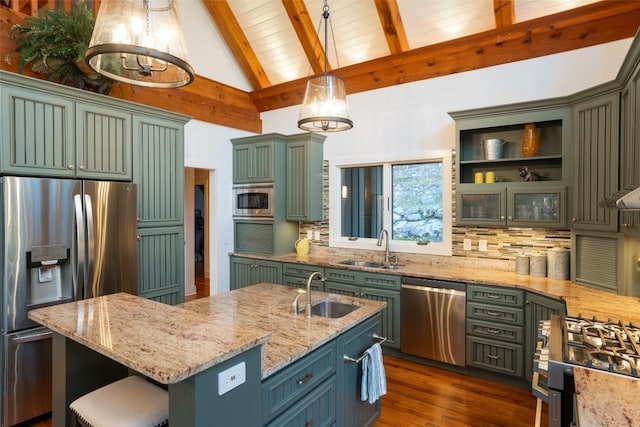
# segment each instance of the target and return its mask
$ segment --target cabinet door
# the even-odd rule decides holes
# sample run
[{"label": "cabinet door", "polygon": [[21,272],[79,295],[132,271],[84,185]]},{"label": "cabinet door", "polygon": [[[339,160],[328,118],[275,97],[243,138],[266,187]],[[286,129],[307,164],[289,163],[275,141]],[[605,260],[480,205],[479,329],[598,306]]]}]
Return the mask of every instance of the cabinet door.
[{"label": "cabinet door", "polygon": [[142,228],[138,230],[139,241],[138,248],[138,282],[139,296],[170,304],[176,304],[184,302],[184,237],[183,226],[175,227]]},{"label": "cabinet door", "polygon": [[564,302],[558,299],[546,297],[535,293],[527,292],[525,311],[525,362],[524,367],[526,380],[531,381],[533,374],[533,360],[537,342],[537,332],[540,321],[550,319],[553,314],[562,315],[566,314],[566,308]]},{"label": "cabinet door", "polygon": [[230,289],[233,290],[249,286],[255,284],[253,276],[253,260],[235,257],[230,257]]},{"label": "cabinet door", "polygon": [[578,230],[617,231],[618,223],[618,214],[616,210],[600,206],[599,202],[618,191],[619,132],[618,128],[619,120],[619,92],[602,95],[574,105],[573,166],[573,197],[572,228]]},{"label": "cabinet door", "polygon": [[293,221],[322,221],[322,202],[323,184],[322,180],[323,142],[325,137],[313,134],[295,135],[287,144],[286,155],[286,219]]},{"label": "cabinet door", "polygon": [[[637,120],[637,112],[640,111],[640,67],[639,65],[630,80],[621,93],[620,114],[621,119],[620,128],[621,155],[620,158],[620,190],[631,190],[640,187],[640,120]],[[640,211],[623,211],[621,214],[621,225],[623,231],[638,231],[640,228]]]},{"label": "cabinet door", "polygon": [[282,284],[282,267],[281,263],[277,262],[265,261],[256,261],[255,275],[254,279],[255,283],[268,282],[266,283]]},{"label": "cabinet door", "polygon": [[528,183],[532,185],[523,184],[525,186],[512,186],[507,191],[507,222],[509,226],[526,227],[566,228],[566,190],[564,186],[560,187],[556,186],[540,186],[533,183]]},{"label": "cabinet door", "polygon": [[251,144],[233,145],[233,184],[242,183],[250,183],[253,171],[253,152]]},{"label": "cabinet door", "polygon": [[77,136],[76,141],[76,160],[77,176],[81,178],[130,181],[132,177],[131,114],[118,110],[104,108],[97,105],[78,103],[76,109]]},{"label": "cabinet door", "polygon": [[152,117],[134,116],[134,130],[133,137],[136,142],[136,148],[134,152],[134,181],[137,185],[139,227],[148,227],[182,225],[183,221],[184,201],[184,152],[183,143],[184,133],[182,123],[173,123],[169,120]]},{"label": "cabinet door", "polygon": [[1,164],[2,172],[7,174],[32,175],[55,177],[75,177],[75,154],[74,105],[71,100],[58,96],[49,96],[43,93],[22,88],[3,86],[1,95],[2,111],[2,140],[3,144]]},{"label": "cabinet door", "polygon": [[251,178],[252,182],[270,182],[274,180],[274,172],[275,160],[274,143],[271,141],[267,141],[263,142],[258,142],[253,144],[253,172]]},{"label": "cabinet door", "polygon": [[366,287],[361,287],[360,297],[371,300],[387,302],[387,307],[381,313],[382,335],[388,339],[384,345],[400,349],[400,292],[396,291],[391,291]]},{"label": "cabinet door", "polygon": [[459,184],[457,191],[457,201],[456,224],[461,225],[494,226],[506,226],[506,194],[505,187],[500,184]]}]

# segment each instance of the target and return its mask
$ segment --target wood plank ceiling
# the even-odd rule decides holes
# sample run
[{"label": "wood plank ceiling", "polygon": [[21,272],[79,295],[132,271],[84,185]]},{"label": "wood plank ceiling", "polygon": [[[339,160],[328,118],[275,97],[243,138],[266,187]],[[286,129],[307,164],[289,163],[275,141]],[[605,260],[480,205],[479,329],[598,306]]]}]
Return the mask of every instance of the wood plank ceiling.
[{"label": "wood plank ceiling", "polygon": [[[342,77],[349,94],[577,49],[633,36],[640,25],[640,0],[328,0],[335,44],[330,36],[327,51],[330,69]],[[187,114],[204,121],[256,132],[261,132],[260,112],[301,104],[308,75],[324,72],[324,32],[317,36],[324,0],[201,0],[218,30],[224,39],[252,90],[247,92],[201,76],[190,86],[169,91],[122,85],[121,91],[113,91],[111,95]],[[19,13],[31,14],[37,0],[0,0],[0,19],[0,54],[4,57],[12,44],[7,35],[11,24],[20,21]],[[1,68],[15,70],[3,61]],[[65,7],[70,7],[70,0],[64,0]],[[99,0],[89,1],[97,7]]]}]

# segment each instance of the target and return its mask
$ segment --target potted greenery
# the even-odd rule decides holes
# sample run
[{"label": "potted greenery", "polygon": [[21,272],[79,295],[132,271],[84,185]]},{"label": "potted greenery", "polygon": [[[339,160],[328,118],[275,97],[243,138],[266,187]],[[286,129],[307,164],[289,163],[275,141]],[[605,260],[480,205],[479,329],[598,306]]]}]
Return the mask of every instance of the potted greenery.
[{"label": "potted greenery", "polygon": [[[68,13],[58,9],[40,9],[36,17],[26,17],[23,24],[17,24],[11,27],[10,34],[16,45],[14,51],[18,53],[18,69],[21,73],[25,66],[30,68],[35,73],[46,75],[48,80],[54,80],[64,84],[75,86],[84,89],[92,89],[97,92],[106,94],[110,91],[112,80],[93,72],[84,62],[84,54],[88,47],[95,22],[95,18],[84,2],[76,2]],[[10,63],[10,53],[4,59]]]}]

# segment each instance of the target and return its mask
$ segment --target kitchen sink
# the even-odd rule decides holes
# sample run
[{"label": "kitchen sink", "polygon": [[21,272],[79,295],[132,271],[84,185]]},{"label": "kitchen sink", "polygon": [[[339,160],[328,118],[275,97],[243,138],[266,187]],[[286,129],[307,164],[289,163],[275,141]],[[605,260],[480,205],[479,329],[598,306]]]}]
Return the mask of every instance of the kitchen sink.
[{"label": "kitchen sink", "polygon": [[311,314],[315,316],[331,318],[341,318],[360,307],[356,305],[350,304],[327,300],[324,300],[319,302],[312,305],[311,310]]},{"label": "kitchen sink", "polygon": [[396,270],[402,268],[402,265],[392,264],[387,264],[376,262],[367,261],[361,260],[346,260],[338,262],[339,264],[355,266],[363,267],[376,268],[391,270]]}]

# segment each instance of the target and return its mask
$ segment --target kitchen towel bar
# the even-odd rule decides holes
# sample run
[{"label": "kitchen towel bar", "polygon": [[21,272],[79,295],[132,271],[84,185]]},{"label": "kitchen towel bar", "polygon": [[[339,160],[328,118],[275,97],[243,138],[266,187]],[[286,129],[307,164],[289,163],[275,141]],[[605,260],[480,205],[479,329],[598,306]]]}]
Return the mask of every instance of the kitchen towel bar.
[{"label": "kitchen towel bar", "polygon": [[[359,364],[366,356],[366,354],[362,354],[361,356],[357,358],[353,358],[349,356],[346,354],[344,354],[343,357],[344,362],[352,362],[357,363]],[[382,344],[388,340],[388,338],[384,337],[381,336],[377,334],[373,334],[372,337],[373,340],[378,340],[378,344]]]}]

